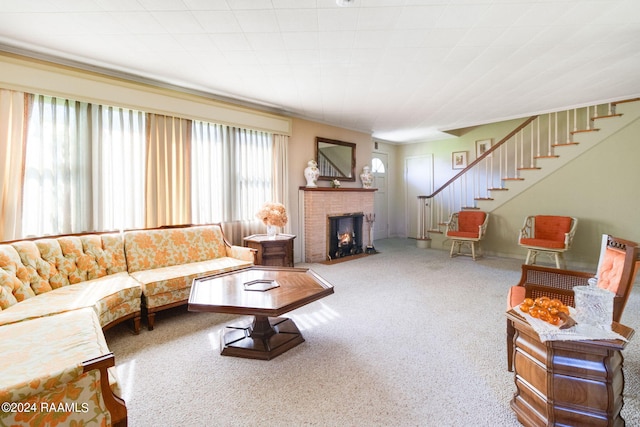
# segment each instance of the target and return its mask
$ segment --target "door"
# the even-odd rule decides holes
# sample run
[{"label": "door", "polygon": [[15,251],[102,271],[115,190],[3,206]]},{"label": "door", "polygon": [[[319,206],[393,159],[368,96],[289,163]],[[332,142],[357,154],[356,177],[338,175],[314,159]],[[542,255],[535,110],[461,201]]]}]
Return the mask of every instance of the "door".
[{"label": "door", "polygon": [[430,195],[433,190],[433,154],[405,158],[405,173],[406,215],[406,235],[410,238],[417,238],[420,234],[418,228],[418,201],[417,196],[424,195]]},{"label": "door", "polygon": [[375,220],[373,232],[374,241],[380,239],[388,238],[388,231],[389,227],[388,222],[388,195],[387,191],[388,183],[388,154],[384,153],[374,152],[372,159],[372,173],[374,177],[373,187],[378,189],[374,194],[374,206]]}]

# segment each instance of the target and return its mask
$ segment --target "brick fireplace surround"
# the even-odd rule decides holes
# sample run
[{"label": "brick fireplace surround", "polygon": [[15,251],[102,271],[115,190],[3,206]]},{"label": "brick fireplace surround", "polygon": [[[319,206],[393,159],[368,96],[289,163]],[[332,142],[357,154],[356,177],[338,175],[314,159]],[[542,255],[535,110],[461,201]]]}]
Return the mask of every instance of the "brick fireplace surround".
[{"label": "brick fireplace surround", "polygon": [[[366,215],[374,212],[374,192],[378,189],[346,188],[314,188],[300,187],[301,216],[303,220],[303,262],[322,262],[328,259],[327,254],[328,250],[327,241],[328,217],[352,213],[361,212]],[[368,244],[368,230],[366,221],[363,221],[363,244]]]}]

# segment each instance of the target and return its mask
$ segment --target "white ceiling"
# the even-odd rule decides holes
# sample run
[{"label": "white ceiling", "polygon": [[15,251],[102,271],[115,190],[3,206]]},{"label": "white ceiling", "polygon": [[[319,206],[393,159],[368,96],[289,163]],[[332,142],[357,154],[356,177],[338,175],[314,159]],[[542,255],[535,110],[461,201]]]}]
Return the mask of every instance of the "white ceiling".
[{"label": "white ceiling", "polygon": [[399,143],[439,138],[444,131],[574,106],[639,96],[640,92],[640,0],[354,0],[351,7],[337,7],[335,0],[1,0],[0,11],[0,49],[51,56],[239,100],[296,116],[370,133],[376,138]]}]

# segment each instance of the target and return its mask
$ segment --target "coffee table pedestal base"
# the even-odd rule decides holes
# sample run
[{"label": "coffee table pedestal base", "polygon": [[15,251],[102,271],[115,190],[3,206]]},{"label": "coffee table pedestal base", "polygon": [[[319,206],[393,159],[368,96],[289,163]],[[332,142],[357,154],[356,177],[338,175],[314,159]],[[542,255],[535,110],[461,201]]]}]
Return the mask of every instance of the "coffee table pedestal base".
[{"label": "coffee table pedestal base", "polygon": [[283,353],[305,341],[302,335],[293,321],[289,318],[277,317],[255,316],[252,324],[244,326],[228,326],[221,333],[221,355],[264,360],[269,360]]}]

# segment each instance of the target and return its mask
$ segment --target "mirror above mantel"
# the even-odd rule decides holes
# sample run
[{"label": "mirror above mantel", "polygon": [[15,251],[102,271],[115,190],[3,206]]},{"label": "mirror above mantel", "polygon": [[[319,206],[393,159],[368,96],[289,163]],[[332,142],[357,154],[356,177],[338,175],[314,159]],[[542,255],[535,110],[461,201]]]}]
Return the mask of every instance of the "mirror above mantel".
[{"label": "mirror above mantel", "polygon": [[356,145],[355,143],[346,142],[319,137],[316,137],[316,160],[320,173],[319,180],[332,180],[336,179],[340,181],[355,181]]}]

